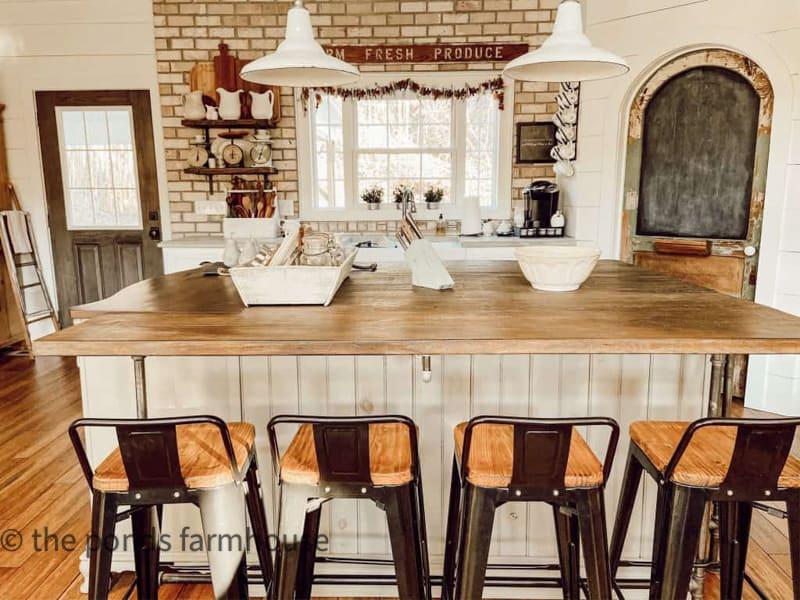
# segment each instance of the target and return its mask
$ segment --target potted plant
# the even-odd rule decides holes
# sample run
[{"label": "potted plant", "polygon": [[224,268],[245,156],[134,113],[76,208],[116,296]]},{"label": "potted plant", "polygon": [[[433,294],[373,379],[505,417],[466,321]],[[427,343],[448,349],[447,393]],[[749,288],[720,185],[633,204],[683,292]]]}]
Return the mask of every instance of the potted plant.
[{"label": "potted plant", "polygon": [[437,210],[439,207],[444,195],[444,190],[440,187],[436,186],[428,189],[424,194],[424,198],[428,209]]},{"label": "potted plant", "polygon": [[408,184],[402,183],[396,186],[393,191],[393,195],[395,206],[398,210],[400,209],[403,201],[407,196],[413,203],[414,198],[414,194],[412,186]]},{"label": "potted plant", "polygon": [[375,185],[364,190],[361,195],[361,200],[366,203],[369,210],[378,210],[383,200],[384,189]]}]

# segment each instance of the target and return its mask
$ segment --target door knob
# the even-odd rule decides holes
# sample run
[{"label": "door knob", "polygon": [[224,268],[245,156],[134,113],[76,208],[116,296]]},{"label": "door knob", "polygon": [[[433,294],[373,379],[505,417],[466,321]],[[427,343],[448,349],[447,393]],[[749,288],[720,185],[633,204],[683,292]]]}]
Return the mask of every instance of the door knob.
[{"label": "door knob", "polygon": [[757,252],[756,248],[753,245],[749,245],[744,248],[743,253],[744,251],[745,256],[750,257],[754,257]]},{"label": "door knob", "polygon": [[160,240],[160,229],[157,227],[151,227],[148,234],[150,238],[150,239],[155,241]]}]

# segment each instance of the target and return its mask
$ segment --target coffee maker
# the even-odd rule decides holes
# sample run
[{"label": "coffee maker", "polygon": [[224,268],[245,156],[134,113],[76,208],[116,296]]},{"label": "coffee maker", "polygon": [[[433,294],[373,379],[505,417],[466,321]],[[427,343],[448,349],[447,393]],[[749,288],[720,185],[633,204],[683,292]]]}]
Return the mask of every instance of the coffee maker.
[{"label": "coffee maker", "polygon": [[[525,204],[524,221],[524,226],[519,229],[519,237],[563,237],[565,232],[563,217],[559,211],[559,201],[560,191],[558,185],[550,181],[544,180],[536,180],[524,189],[523,194]],[[557,219],[552,218],[558,213]]]}]

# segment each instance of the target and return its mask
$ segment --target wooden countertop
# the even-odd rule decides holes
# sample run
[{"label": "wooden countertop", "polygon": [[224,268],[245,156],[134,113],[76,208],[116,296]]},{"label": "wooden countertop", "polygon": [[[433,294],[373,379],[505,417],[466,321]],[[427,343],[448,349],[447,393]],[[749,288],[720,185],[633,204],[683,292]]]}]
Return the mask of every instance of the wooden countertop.
[{"label": "wooden countertop", "polygon": [[201,276],[199,269],[141,281],[106,300],[72,309],[75,318],[90,320],[35,341],[34,353],[42,355],[290,355],[589,353],[800,353],[800,317],[730,297],[616,261],[601,261],[592,276],[577,293],[549,293],[532,290],[514,262],[475,263],[465,262],[448,265],[457,285],[452,291],[440,292],[410,286],[410,275],[404,267],[382,268],[376,273],[354,271],[329,307],[243,307],[229,278]]}]

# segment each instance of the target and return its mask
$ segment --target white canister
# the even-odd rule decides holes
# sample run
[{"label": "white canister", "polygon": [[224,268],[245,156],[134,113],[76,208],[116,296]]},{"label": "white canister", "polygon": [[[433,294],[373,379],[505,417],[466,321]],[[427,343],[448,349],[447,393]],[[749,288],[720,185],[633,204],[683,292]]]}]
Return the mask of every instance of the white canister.
[{"label": "white canister", "polygon": [[558,209],[552,216],[550,222],[550,227],[564,227],[565,223],[565,217],[563,213]]}]

